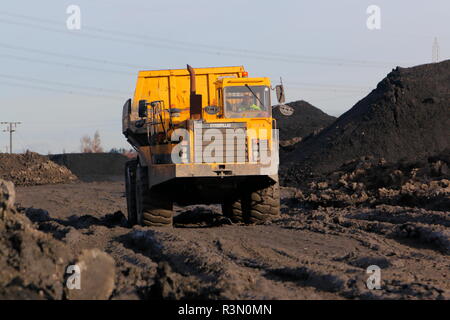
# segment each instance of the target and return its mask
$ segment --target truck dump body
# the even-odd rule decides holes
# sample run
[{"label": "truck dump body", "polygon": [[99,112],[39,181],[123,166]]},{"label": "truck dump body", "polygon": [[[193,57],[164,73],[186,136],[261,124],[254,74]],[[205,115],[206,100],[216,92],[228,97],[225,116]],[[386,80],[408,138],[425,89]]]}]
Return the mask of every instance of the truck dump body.
[{"label": "truck dump body", "polygon": [[[181,108],[180,122],[189,119],[190,95],[190,73],[185,69],[172,69],[166,70],[143,71],[139,72],[132,105],[132,114],[137,118],[138,101],[143,100],[151,101],[162,100],[167,108]],[[213,105],[217,105],[217,91],[215,87],[215,82],[221,78],[239,78],[243,77],[245,71],[243,66],[236,66],[232,67],[195,68],[197,87],[197,93],[202,95],[202,106]]]}]

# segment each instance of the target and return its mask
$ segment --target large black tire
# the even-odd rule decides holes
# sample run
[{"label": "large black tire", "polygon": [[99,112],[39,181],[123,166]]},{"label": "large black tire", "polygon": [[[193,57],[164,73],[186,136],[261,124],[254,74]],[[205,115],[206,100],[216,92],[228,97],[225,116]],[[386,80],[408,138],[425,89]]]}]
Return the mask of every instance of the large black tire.
[{"label": "large black tire", "polygon": [[226,200],[222,205],[222,212],[224,216],[228,218],[234,223],[240,223],[244,222],[243,209],[242,211],[241,201],[239,200]]},{"label": "large black tire", "polygon": [[146,226],[171,226],[173,222],[173,203],[165,195],[149,189],[148,184],[148,176],[147,169],[142,167],[138,163],[136,178],[136,198],[137,220],[139,224]]},{"label": "large black tire", "polygon": [[247,223],[256,224],[265,223],[263,222],[269,221],[279,216],[280,212],[280,192],[278,178],[276,183],[268,187],[251,193],[245,202],[249,205],[244,205],[244,218]]},{"label": "large black tire", "polygon": [[276,176],[277,182],[263,189],[248,193],[244,193],[240,199],[225,201],[222,205],[222,209],[223,215],[229,218],[233,223],[259,224],[264,223],[280,215],[280,193],[278,180]]},{"label": "large black tire", "polygon": [[126,162],[125,167],[125,184],[126,194],[127,210],[128,222],[130,226],[136,225],[137,223],[136,197],[136,176],[137,160],[135,159]]}]

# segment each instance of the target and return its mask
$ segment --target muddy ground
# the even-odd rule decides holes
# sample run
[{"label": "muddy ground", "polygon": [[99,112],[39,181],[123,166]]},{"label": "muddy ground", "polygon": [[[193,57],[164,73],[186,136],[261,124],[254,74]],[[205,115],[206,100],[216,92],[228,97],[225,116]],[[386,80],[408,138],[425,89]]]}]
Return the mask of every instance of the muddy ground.
[{"label": "muddy ground", "polygon": [[[73,252],[93,248],[104,250],[114,258],[116,266],[114,289],[109,297],[113,299],[181,298],[281,299],[450,299],[450,216],[448,211],[432,211],[428,209],[381,205],[370,208],[303,208],[297,205],[294,188],[282,188],[282,216],[270,224],[249,226],[235,225],[221,216],[219,208],[214,206],[178,208],[174,228],[127,227],[125,215],[124,183],[116,182],[77,182],[71,184],[17,187],[17,205],[34,223],[38,229],[65,243]],[[377,264],[381,269],[381,290],[369,290],[366,285],[367,278],[366,267]]]}]

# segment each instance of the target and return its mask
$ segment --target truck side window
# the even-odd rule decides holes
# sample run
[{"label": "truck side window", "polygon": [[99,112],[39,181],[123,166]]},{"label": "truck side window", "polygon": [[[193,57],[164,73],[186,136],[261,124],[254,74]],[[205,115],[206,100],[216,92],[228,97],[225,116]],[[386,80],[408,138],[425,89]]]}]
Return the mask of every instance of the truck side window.
[{"label": "truck side window", "polygon": [[222,105],[222,91],[219,87],[219,89],[217,89],[218,102],[219,106]]}]

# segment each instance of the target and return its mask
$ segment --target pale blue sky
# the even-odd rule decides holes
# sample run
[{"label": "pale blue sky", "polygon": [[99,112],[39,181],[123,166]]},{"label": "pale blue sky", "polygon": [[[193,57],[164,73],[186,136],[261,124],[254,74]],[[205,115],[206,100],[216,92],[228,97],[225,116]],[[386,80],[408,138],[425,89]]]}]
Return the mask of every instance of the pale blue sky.
[{"label": "pale blue sky", "polygon": [[[287,91],[288,100],[304,99],[332,115],[340,115],[368,93],[395,66],[410,66],[430,62],[433,39],[437,36],[440,46],[440,60],[448,59],[450,50],[450,0],[419,1],[393,0],[292,1],[240,0],[217,1],[213,0],[176,0],[154,1],[132,0],[52,0],[30,1],[16,0],[2,3],[0,13],[0,121],[22,121],[15,135],[15,153],[28,149],[42,153],[78,152],[80,136],[99,130],[106,149],[128,146],[121,133],[121,109],[124,101],[132,95],[138,69],[184,68],[187,63],[197,67],[210,66],[244,65],[252,76],[270,76],[275,83],[282,77]],[[72,4],[81,6],[82,28],[78,31],[69,31],[66,27],[66,8]],[[381,30],[369,31],[366,26],[366,8],[373,4],[381,7]],[[4,151],[10,140],[6,133],[0,132],[0,150]]]}]

